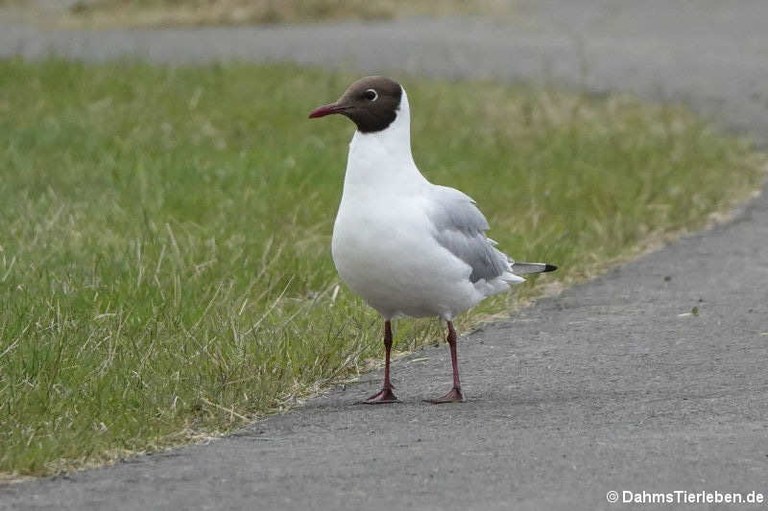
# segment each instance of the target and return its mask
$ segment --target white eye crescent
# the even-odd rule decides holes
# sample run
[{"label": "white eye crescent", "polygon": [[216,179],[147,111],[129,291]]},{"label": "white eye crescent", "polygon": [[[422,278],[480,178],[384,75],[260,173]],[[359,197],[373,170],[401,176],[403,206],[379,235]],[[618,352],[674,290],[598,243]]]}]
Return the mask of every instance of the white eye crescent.
[{"label": "white eye crescent", "polygon": [[370,101],[375,101],[379,98],[378,92],[374,89],[367,89],[363,94],[364,98]]}]

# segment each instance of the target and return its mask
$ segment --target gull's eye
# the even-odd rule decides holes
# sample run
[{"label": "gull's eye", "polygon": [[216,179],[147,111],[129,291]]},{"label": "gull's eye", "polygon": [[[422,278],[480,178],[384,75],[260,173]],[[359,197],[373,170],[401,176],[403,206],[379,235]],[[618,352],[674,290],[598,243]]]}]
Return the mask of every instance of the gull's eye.
[{"label": "gull's eye", "polygon": [[374,89],[368,89],[363,93],[363,97],[367,100],[371,101],[375,101],[377,100],[379,96],[376,90]]}]

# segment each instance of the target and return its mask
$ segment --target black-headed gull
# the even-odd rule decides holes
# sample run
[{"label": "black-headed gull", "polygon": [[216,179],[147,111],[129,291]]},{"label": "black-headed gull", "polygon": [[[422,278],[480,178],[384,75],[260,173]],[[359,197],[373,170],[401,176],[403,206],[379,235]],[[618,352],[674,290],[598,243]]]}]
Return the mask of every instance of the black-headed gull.
[{"label": "black-headed gull", "polygon": [[430,183],[419,171],[412,157],[410,137],[410,114],[407,94],[400,84],[386,77],[372,76],[354,82],[336,102],[317,108],[309,114],[310,119],[340,113],[353,121],[357,128],[350,144],[342,197],[333,230],[332,257],[342,280],[384,318],[385,371],[382,390],[365,401],[370,404],[397,402],[390,379],[390,355],[392,343],[391,321],[398,316],[424,317],[437,316],[446,321],[453,374],[453,387],[445,396],[429,401],[435,403],[462,402],[463,398],[459,377],[456,345],[457,336],[451,320],[489,296],[508,290],[509,285],[525,281],[520,275],[553,271],[557,267],[542,263],[517,263],[497,249],[494,242],[484,234],[490,225],[470,197],[455,189]]}]

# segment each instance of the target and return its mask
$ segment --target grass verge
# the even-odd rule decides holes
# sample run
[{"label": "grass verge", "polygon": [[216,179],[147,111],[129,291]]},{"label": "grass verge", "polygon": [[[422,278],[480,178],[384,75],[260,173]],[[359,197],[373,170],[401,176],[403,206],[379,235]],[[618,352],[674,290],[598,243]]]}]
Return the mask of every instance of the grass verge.
[{"label": "grass verge", "polygon": [[[263,414],[276,411],[334,381],[349,377],[381,354],[379,320],[339,283],[329,254],[331,226],[340,191],[350,124],[339,117],[320,124],[305,119],[310,108],[336,98],[353,77],[291,67],[235,65],[172,69],[125,63],[93,66],[55,61],[33,64],[7,60],[0,63],[0,159],[3,163],[0,191],[0,470],[8,474],[40,475],[180,443],[194,437],[227,431]],[[566,284],[586,277],[672,233],[702,226],[713,211],[722,211],[754,190],[762,180],[761,163],[746,144],[716,135],[685,111],[674,106],[649,106],[627,98],[591,99],[583,96],[509,88],[487,83],[448,83],[419,79],[406,79],[413,110],[414,150],[417,162],[432,181],[458,187],[478,199],[502,248],[519,259],[544,259],[562,266],[553,277]],[[403,351],[435,338],[436,321],[401,321],[396,344]],[[537,292],[529,284],[514,295],[493,298],[464,319],[464,325],[486,314],[502,311]]]}]

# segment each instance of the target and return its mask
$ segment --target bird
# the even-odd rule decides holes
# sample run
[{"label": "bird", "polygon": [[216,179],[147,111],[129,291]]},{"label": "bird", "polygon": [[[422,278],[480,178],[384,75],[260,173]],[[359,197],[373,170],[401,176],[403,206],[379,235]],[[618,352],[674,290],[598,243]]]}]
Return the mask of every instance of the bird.
[{"label": "bird", "polygon": [[526,281],[522,275],[555,271],[558,267],[545,263],[516,262],[497,248],[497,243],[485,235],[490,226],[473,199],[459,190],[429,182],[416,166],[411,149],[410,108],[406,91],[397,81],[383,76],[367,76],[352,83],[337,101],[316,108],[310,112],[309,118],[319,118],[334,114],[345,116],[355,124],[356,130],[350,142],[341,198],[334,224],[331,245],[332,258],[341,280],[382,316],[384,323],[385,366],[382,389],[362,402],[368,404],[384,404],[397,402],[390,376],[391,349],[393,344],[392,321],[401,317],[438,317],[446,323],[453,378],[452,390],[440,397],[426,401],[437,404],[464,402],[459,375],[456,332],[453,323],[456,316],[474,306],[487,297],[507,291],[511,285]]}]

